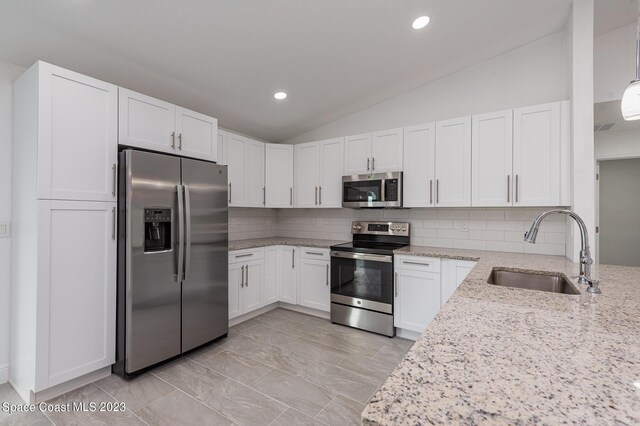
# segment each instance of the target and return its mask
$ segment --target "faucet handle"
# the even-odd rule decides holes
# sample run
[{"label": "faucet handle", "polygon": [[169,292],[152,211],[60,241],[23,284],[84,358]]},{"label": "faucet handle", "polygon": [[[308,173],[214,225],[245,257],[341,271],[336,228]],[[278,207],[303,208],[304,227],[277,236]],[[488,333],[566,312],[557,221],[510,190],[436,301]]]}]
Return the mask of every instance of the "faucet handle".
[{"label": "faucet handle", "polygon": [[583,264],[590,265],[594,263],[593,259],[589,256],[583,256],[582,258],[581,256],[580,262]]},{"label": "faucet handle", "polygon": [[601,290],[599,288],[600,281],[589,278],[584,277],[586,283],[590,286],[587,288],[587,292],[593,294],[601,294]]}]

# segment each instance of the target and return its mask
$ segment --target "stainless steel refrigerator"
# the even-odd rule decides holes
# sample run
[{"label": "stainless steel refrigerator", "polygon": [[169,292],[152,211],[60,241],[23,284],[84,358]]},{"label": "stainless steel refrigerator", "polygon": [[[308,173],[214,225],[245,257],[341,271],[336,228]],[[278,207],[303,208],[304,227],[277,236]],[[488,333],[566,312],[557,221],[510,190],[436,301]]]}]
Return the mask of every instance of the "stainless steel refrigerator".
[{"label": "stainless steel refrigerator", "polygon": [[210,162],[128,149],[121,152],[119,158],[119,208],[117,349],[114,372],[124,375],[130,375],[226,335],[228,331],[228,237],[227,168]]}]

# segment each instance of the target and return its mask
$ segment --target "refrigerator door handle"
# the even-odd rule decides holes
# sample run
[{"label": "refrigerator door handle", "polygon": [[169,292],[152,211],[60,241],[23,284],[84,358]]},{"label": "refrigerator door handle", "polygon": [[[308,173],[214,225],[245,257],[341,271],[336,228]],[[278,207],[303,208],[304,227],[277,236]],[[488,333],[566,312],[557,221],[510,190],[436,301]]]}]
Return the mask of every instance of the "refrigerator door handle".
[{"label": "refrigerator door handle", "polygon": [[184,208],[183,185],[176,185],[177,194],[178,214],[178,262],[176,274],[176,282],[181,282],[182,278],[184,255]]},{"label": "refrigerator door handle", "polygon": [[192,225],[191,214],[190,191],[188,185],[183,185],[184,189],[185,207],[185,257],[184,276],[184,280],[189,280],[191,261],[191,231]]}]

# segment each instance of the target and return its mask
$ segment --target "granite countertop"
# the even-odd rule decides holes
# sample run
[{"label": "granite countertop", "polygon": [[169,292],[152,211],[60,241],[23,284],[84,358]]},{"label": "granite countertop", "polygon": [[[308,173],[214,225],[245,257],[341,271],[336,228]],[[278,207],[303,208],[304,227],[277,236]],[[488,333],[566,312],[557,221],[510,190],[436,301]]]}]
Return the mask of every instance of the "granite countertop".
[{"label": "granite countertop", "polygon": [[489,285],[486,281],[493,267],[527,271],[560,272],[571,278],[577,274],[578,266],[564,257],[421,247],[413,246],[395,252],[404,254],[477,260],[477,264],[366,407],[362,415],[363,424],[484,424],[488,425],[517,424],[640,424],[640,268],[600,265],[594,267],[593,275],[601,281],[602,295],[590,295],[572,279],[575,286],[583,292],[580,297]]},{"label": "granite countertop", "polygon": [[241,240],[229,241],[229,251],[248,249],[280,245],[295,246],[321,248],[328,248],[333,245],[344,243],[345,241],[328,240],[320,239],[295,238],[279,237],[270,237],[268,238],[264,238]]}]

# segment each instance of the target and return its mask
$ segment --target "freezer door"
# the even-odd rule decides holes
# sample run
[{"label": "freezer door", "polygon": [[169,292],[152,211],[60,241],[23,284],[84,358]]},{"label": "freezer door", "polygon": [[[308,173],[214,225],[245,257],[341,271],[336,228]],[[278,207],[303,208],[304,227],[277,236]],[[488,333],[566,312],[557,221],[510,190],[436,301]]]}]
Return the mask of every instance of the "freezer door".
[{"label": "freezer door", "polygon": [[[125,160],[124,175],[126,192],[120,195],[126,211],[125,296],[126,352],[125,372],[129,374],[180,354],[181,350],[181,276],[179,272],[179,220],[178,189],[180,189],[180,158],[140,151],[126,150],[121,153],[121,161]],[[160,239],[167,239],[164,244]]]},{"label": "freezer door", "polygon": [[227,167],[196,160],[182,159],[182,180],[185,196],[185,251],[184,280],[182,284],[182,351],[185,352],[228,333],[228,235],[227,180]]}]

